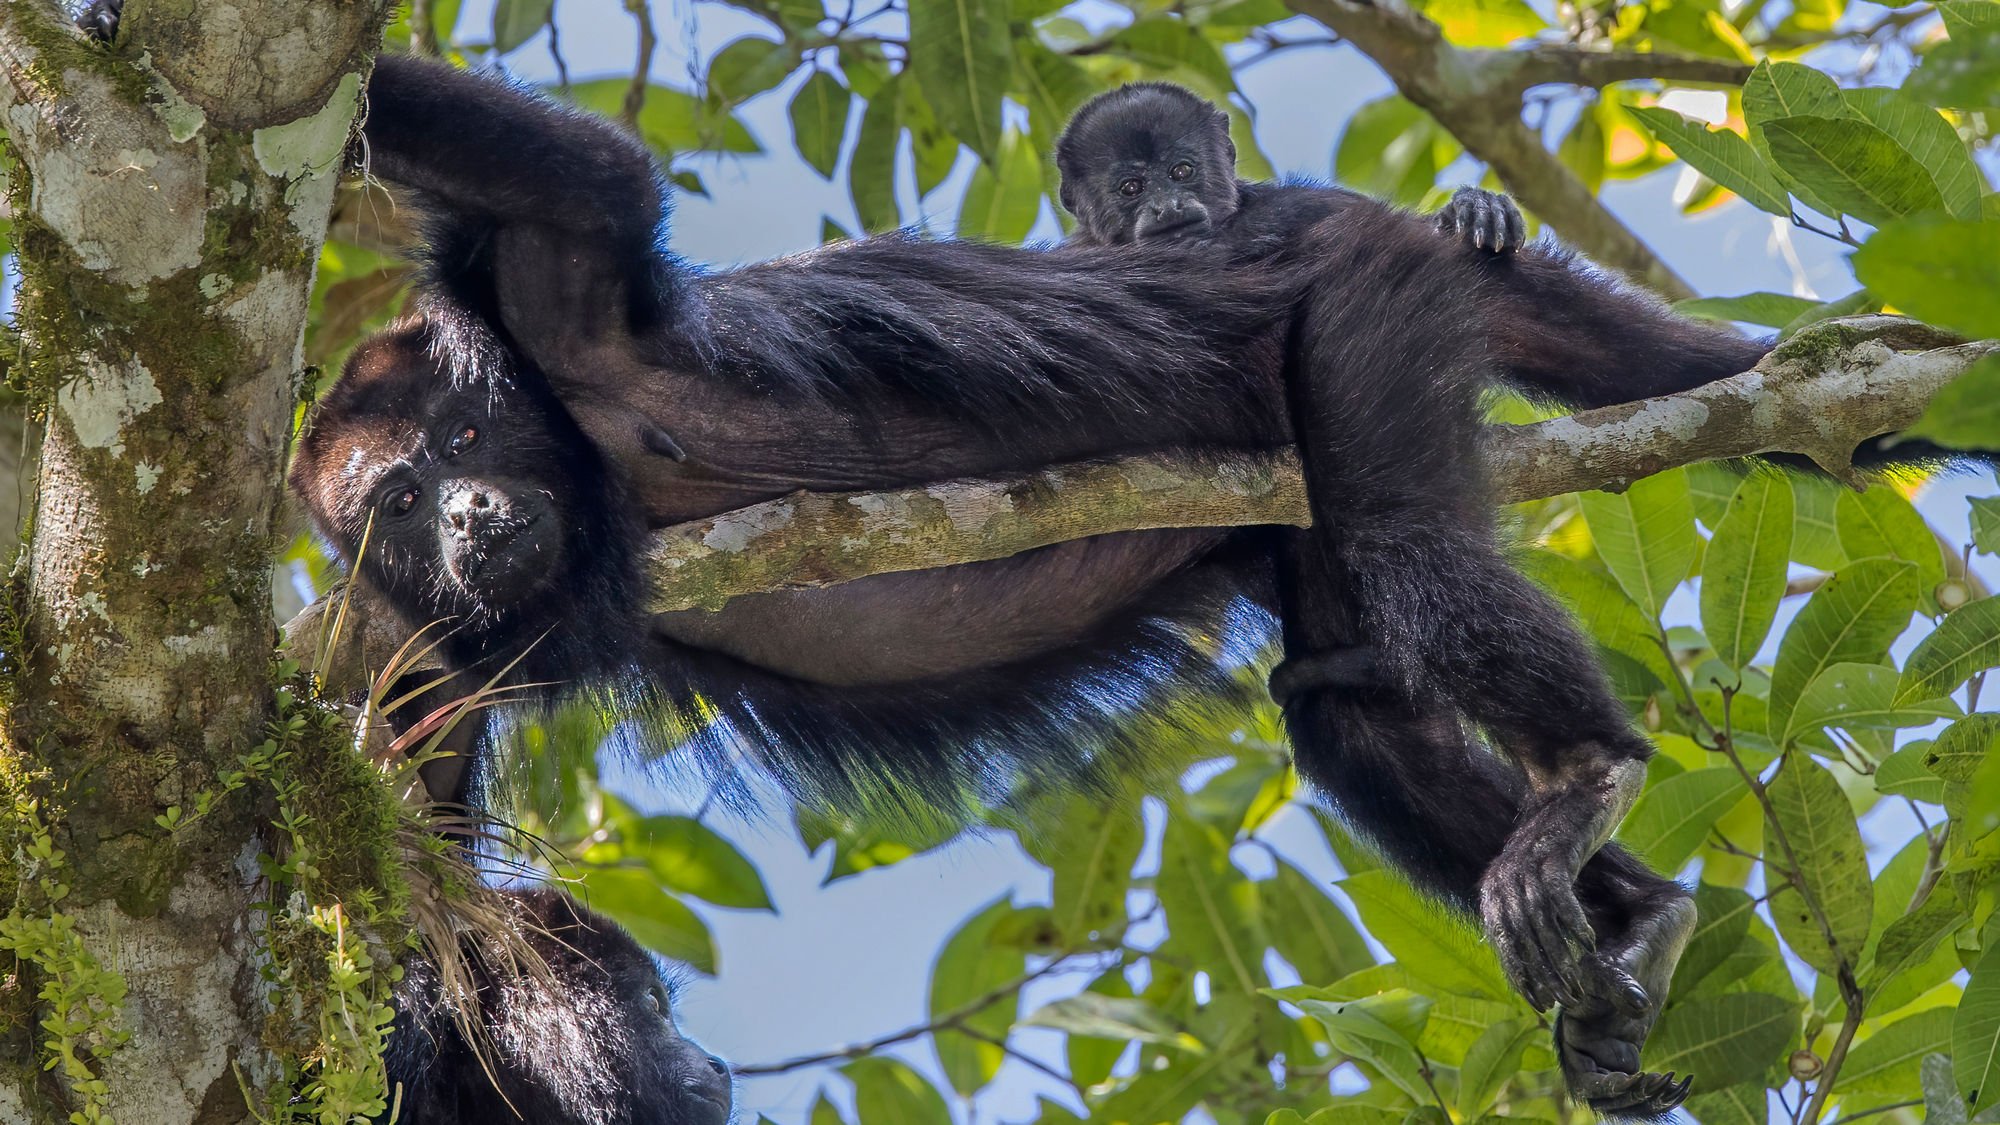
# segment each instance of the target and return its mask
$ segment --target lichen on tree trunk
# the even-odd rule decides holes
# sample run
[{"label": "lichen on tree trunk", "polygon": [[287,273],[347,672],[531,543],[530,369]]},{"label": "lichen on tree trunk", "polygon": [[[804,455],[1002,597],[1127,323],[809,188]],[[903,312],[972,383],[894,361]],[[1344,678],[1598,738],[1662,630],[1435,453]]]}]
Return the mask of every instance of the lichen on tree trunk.
[{"label": "lichen on tree trunk", "polygon": [[122,976],[128,991],[116,1011],[130,1040],[94,1064],[107,1092],[93,1096],[66,1079],[33,1078],[40,1059],[13,1059],[0,1077],[0,1119],[56,1121],[85,1102],[133,1123],[247,1121],[238,1076],[255,1086],[280,1072],[261,1045],[263,1002],[249,922],[260,842],[250,801],[233,801],[180,834],[156,822],[170,806],[188,806],[261,737],[273,714],[270,565],[283,462],[302,375],[300,339],[335,182],[385,11],[378,1],[250,0],[130,5],[116,46],[83,39],[53,0],[13,0],[0,15],[0,121],[21,171],[12,200],[24,280],[19,321],[31,393],[46,419],[27,568],[10,606],[7,742],[15,771],[30,773],[69,894],[49,908],[73,920],[82,951]]}]

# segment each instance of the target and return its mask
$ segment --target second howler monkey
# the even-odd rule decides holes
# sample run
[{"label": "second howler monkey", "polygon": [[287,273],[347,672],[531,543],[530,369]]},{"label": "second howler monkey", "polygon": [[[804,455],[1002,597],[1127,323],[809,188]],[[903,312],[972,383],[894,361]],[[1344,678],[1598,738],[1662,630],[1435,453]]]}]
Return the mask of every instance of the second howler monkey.
[{"label": "second howler monkey", "polygon": [[[1058,139],[1059,200],[1079,221],[1072,238],[1102,245],[1227,235],[1229,244],[1252,252],[1277,247],[1345,206],[1380,207],[1378,203],[1349,190],[1301,181],[1263,182],[1239,180],[1227,114],[1191,91],[1168,82],[1132,83],[1093,97],[1077,110]],[[1433,219],[1438,229],[1493,255],[1511,254],[1526,242],[1525,222],[1517,207],[1505,195],[1469,187],[1459,189]]]},{"label": "second howler monkey", "polygon": [[393,1094],[400,1098],[396,1125],[727,1125],[732,1105],[731,1068],[680,1033],[673,1016],[671,991],[649,954],[626,931],[557,890],[545,887],[499,892],[516,932],[510,935],[464,934],[457,954],[478,1009],[461,1013],[450,999],[436,960],[427,954],[409,957],[395,994],[397,1016],[383,1058]]},{"label": "second howler monkey", "polygon": [[[1505,563],[1479,461],[1478,394],[1495,378],[1581,406],[1685,389],[1750,367],[1765,349],[1726,330],[1683,320],[1562,256],[1526,247],[1498,272],[1420,218],[1357,198],[1286,251],[1234,262],[1177,239],[1146,251],[1080,246],[1042,252],[891,234],[733,270],[706,273],[665,254],[666,189],[651,156],[628,132],[510,85],[413,58],[384,56],[371,80],[365,138],[373,174],[416,191],[430,215],[414,315],[360,346],[299,444],[292,479],[325,536],[412,621],[455,620],[445,648],[456,667],[495,670],[526,650],[510,680],[595,685],[651,708],[654,748],[749,753],[795,790],[836,797],[883,786],[951,806],[994,796],[1025,774],[1071,780],[1117,764],[1135,714],[1220,685],[1211,638],[1264,631],[1279,616],[1288,655],[1318,653],[1355,634],[1375,639],[1386,692],[1300,691],[1285,706],[1300,772],[1414,881],[1483,920],[1511,978],[1539,1009],[1556,1002],[1561,1064],[1571,1086],[1603,1113],[1660,1114],[1688,1089],[1638,1062],[1692,918],[1686,893],[1604,839],[1634,796],[1649,752],[1563,611]],[[647,532],[794,492],[882,489],[1144,450],[1274,447],[1300,446],[1317,524],[1309,530],[1180,528],[1099,536],[976,564],[737,598],[719,610],[650,614],[639,560]],[[1491,732],[1504,758],[1465,734],[1461,717]]]}]

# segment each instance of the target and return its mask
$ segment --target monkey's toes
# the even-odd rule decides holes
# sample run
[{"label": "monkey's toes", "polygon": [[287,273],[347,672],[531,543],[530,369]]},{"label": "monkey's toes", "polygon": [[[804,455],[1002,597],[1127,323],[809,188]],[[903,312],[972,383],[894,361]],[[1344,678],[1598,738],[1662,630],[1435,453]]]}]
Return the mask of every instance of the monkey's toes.
[{"label": "monkey's toes", "polygon": [[1664,1074],[1647,1072],[1628,1074],[1601,1071],[1580,1076],[1575,1083],[1575,1092],[1595,1112],[1608,1116],[1639,1118],[1662,1118],[1684,1102],[1692,1088],[1693,1076],[1689,1075],[1676,1081],[1676,1074],[1669,1072]]}]

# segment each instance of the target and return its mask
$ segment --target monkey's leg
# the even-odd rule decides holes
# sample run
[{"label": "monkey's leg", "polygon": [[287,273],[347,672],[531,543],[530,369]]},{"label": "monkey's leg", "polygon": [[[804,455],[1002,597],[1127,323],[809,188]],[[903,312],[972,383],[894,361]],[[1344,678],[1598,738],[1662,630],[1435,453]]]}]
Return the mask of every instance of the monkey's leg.
[{"label": "monkey's leg", "polygon": [[[1457,711],[1494,733],[1521,768],[1510,788],[1461,753],[1443,768],[1429,761],[1414,776],[1391,771],[1372,783],[1333,778],[1323,783],[1356,793],[1343,808],[1379,801],[1438,830],[1442,840],[1412,837],[1427,829],[1400,829],[1384,846],[1420,875],[1442,855],[1454,856],[1457,874],[1475,846],[1484,872],[1473,877],[1479,913],[1511,979],[1539,1009],[1555,1001],[1578,1010],[1592,1038],[1623,1043],[1633,1059],[1664,998],[1618,967],[1630,962],[1663,983],[1679,950],[1663,925],[1639,924],[1645,912],[1628,903],[1592,904],[1628,923],[1604,934],[1618,950],[1616,963],[1589,956],[1598,937],[1575,882],[1635,797],[1651,744],[1637,735],[1563,611],[1507,565],[1497,545],[1478,460],[1476,397],[1490,363],[1462,296],[1467,281],[1447,265],[1389,275],[1368,261],[1341,262],[1334,247],[1332,279],[1364,275],[1386,280],[1370,287],[1331,284],[1311,297],[1295,338],[1290,389],[1316,527],[1303,534],[1320,548],[1286,585],[1287,650],[1312,652],[1363,637],[1378,648],[1387,680],[1422,714]],[[1657,1076],[1590,1077],[1582,1062],[1595,1054],[1573,1052],[1565,1061],[1573,1086],[1609,1111],[1642,1112],[1686,1091]],[[1352,591],[1359,618],[1316,637],[1313,623],[1339,606],[1325,590],[1342,583]],[[1635,1007],[1628,1019],[1614,1021],[1596,1007],[1614,997]],[[1317,752],[1338,755],[1336,715],[1328,715],[1329,733]],[[1386,239],[1352,254],[1410,252]],[[1507,812],[1496,841],[1485,813],[1496,806]]]}]

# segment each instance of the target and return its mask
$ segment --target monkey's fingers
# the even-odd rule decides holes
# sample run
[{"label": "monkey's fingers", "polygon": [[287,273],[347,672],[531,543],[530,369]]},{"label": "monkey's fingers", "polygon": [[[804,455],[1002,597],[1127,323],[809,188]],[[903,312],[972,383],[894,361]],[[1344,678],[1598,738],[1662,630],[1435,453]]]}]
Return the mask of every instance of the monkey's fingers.
[{"label": "monkey's fingers", "polygon": [[1492,865],[1482,881],[1480,908],[1485,930],[1513,984],[1539,1012],[1559,1003],[1567,1007],[1582,1006],[1590,995],[1584,984],[1583,957],[1592,945],[1588,919],[1573,892],[1572,877],[1563,863],[1503,853]]}]

